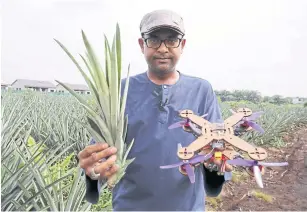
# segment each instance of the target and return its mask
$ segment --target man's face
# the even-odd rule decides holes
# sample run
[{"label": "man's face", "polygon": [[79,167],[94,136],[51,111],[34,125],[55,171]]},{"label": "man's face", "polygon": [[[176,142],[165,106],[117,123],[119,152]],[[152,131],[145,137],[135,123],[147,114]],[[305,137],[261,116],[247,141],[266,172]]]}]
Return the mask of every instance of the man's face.
[{"label": "man's face", "polygon": [[[149,70],[161,75],[175,71],[175,67],[179,60],[185,44],[185,39],[182,39],[182,36],[174,31],[169,29],[161,29],[156,31],[155,31],[150,34],[146,35],[139,39],[139,43],[142,51],[148,64]],[[165,40],[165,43],[161,42],[161,40]]]}]

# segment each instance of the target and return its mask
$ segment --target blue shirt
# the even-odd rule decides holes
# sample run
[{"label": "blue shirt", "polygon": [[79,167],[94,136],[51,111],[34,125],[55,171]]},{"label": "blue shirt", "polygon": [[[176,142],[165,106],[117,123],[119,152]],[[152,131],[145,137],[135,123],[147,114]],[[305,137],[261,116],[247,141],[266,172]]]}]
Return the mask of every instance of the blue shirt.
[{"label": "blue shirt", "polygon": [[[193,110],[194,114],[201,115],[207,113],[206,119],[212,122],[223,122],[221,113],[216,96],[210,83],[203,79],[186,75],[181,73],[178,81],[173,85],[157,85],[150,81],[146,72],[130,77],[129,87],[125,114],[128,114],[128,129],[126,142],[129,143],[134,138],[134,145],[131,150],[128,158],[135,158],[134,162],[129,165],[125,175],[113,190],[113,210],[118,211],[128,210],[139,211],[147,211],[151,210],[158,211],[176,211],[174,210],[186,211],[205,210],[204,200],[206,195],[213,196],[217,196],[220,192],[225,181],[224,176],[220,176],[215,172],[210,172],[202,166],[195,167],[195,183],[191,184],[188,177],[180,173],[178,168],[168,169],[160,169],[160,166],[176,163],[180,161],[177,155],[177,144],[180,143],[183,147],[188,145],[196,139],[191,133],[186,132],[181,128],[169,130],[168,127],[172,124],[182,120],[178,115],[178,111],[185,109]],[[98,182],[86,177],[87,188],[86,195],[86,200],[94,204],[98,202],[99,195]],[[126,80],[122,80],[122,90]]]}]

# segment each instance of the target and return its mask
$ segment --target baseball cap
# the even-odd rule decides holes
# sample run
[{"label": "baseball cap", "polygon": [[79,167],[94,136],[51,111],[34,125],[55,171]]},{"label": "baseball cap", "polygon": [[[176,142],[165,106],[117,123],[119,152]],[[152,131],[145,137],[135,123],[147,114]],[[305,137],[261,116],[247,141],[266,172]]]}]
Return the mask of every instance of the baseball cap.
[{"label": "baseball cap", "polygon": [[183,22],[183,18],[180,15],[173,11],[169,10],[156,10],[146,14],[141,21],[140,26],[140,30],[141,34],[147,34],[161,28],[166,28],[171,29],[183,35],[185,34],[185,30]]}]

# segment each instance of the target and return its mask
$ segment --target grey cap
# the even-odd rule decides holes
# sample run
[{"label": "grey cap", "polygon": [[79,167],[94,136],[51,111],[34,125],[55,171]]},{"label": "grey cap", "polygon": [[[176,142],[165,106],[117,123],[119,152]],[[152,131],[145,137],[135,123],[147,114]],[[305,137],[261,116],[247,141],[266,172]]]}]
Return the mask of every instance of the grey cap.
[{"label": "grey cap", "polygon": [[140,24],[140,30],[141,34],[147,34],[152,32],[155,30],[162,28],[168,28],[174,30],[179,33],[183,35],[185,34],[185,31],[183,22],[183,18],[178,14],[172,11],[168,10],[156,10],[146,14],[143,18]]}]

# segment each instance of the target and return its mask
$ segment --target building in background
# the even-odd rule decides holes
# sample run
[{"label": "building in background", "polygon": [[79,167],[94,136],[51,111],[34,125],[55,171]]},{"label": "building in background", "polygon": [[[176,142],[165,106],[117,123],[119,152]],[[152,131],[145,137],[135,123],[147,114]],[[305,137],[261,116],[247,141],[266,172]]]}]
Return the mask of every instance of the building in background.
[{"label": "building in background", "polygon": [[292,103],[295,104],[302,104],[306,102],[307,102],[307,99],[298,97],[296,97],[292,99]]},{"label": "building in background", "polygon": [[1,82],[1,90],[9,90],[7,89],[11,86],[10,85],[9,83]]},{"label": "building in background", "polygon": [[[77,84],[63,83],[66,85],[77,93],[82,94],[90,94],[90,90],[89,89],[86,85],[81,84]],[[69,93],[62,85],[58,84],[57,86],[56,84],[56,92],[65,93]]]},{"label": "building in background", "polygon": [[29,80],[27,80],[29,79],[17,79],[11,84],[11,88],[15,90],[26,90],[28,89],[33,91],[46,92],[55,92],[56,88],[56,86],[52,83],[48,81]]},{"label": "building in background", "polygon": [[[58,84],[56,86],[52,83],[48,81],[31,80],[25,79],[17,79],[11,84],[1,82],[1,89],[2,91],[7,90],[10,88],[16,91],[29,90],[41,92],[56,93],[61,94],[59,93],[67,94],[69,93],[62,85]],[[63,83],[65,84],[77,93],[82,94],[91,94],[90,89],[86,86],[88,85],[79,84]]]}]

